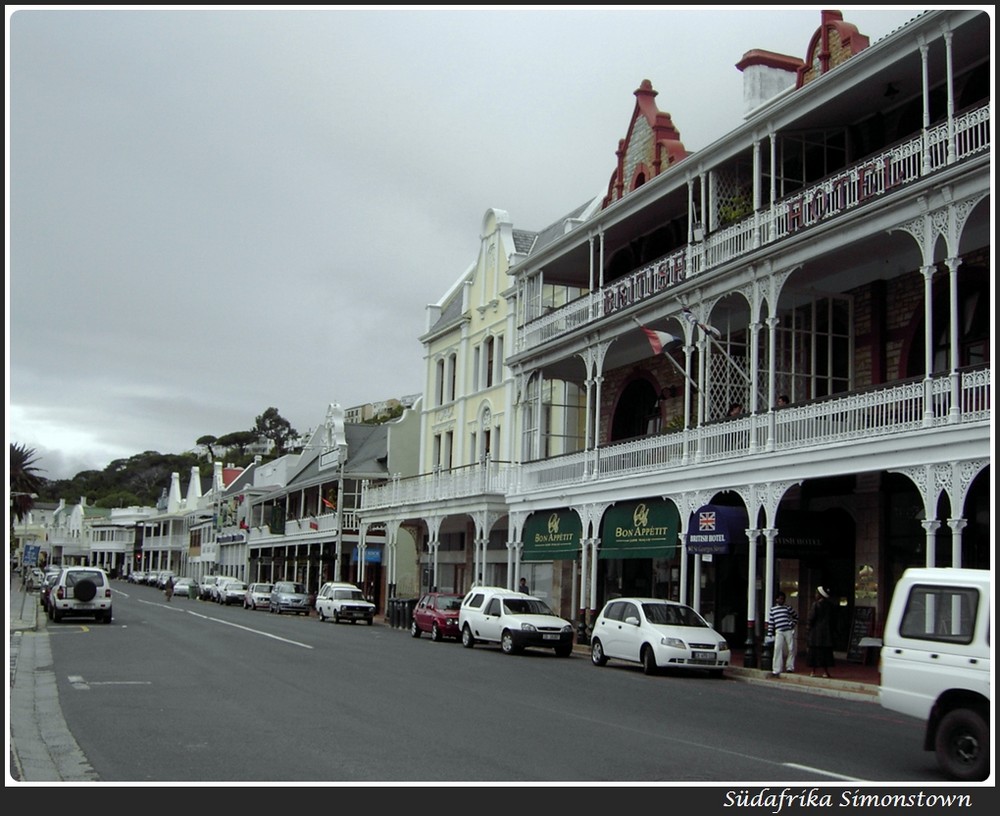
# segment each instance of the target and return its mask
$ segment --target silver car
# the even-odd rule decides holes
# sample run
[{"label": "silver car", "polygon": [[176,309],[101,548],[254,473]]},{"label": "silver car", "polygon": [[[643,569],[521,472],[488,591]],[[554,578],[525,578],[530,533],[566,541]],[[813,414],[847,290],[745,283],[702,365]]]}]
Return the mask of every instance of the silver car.
[{"label": "silver car", "polygon": [[308,615],[310,610],[309,605],[309,597],[304,584],[291,581],[279,581],[274,584],[270,594],[269,611],[273,613],[293,612],[299,614]]}]

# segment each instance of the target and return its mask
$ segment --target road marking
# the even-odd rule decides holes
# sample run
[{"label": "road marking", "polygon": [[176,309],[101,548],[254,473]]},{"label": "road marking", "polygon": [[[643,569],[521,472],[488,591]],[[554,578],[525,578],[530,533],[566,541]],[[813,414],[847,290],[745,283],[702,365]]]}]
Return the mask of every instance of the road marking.
[{"label": "road marking", "polygon": [[792,768],[822,775],[832,778],[842,780],[854,782],[864,782],[869,780],[863,779],[830,772],[819,768],[792,763],[781,763],[785,767]]},{"label": "road marking", "polygon": [[92,686],[121,685],[152,685],[151,681],[107,681],[89,682],[85,681],[83,677],[75,675],[70,675],[67,679],[74,688],[78,690],[89,690]]},{"label": "road marking", "polygon": [[153,602],[139,599],[140,603],[156,606],[160,608],[186,612],[191,615],[202,619],[240,629],[255,634],[307,649],[311,650],[315,648],[314,646],[285,638],[266,632],[248,627],[228,621],[216,618],[178,606],[170,604]]}]

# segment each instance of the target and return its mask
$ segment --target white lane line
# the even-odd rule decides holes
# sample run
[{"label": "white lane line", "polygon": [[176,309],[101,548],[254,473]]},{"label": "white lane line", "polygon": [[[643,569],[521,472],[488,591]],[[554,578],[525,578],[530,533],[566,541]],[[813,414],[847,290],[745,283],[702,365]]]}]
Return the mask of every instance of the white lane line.
[{"label": "white lane line", "polygon": [[189,614],[217,623],[233,627],[248,632],[273,639],[293,645],[312,650],[315,648],[311,645],[281,637],[273,634],[228,621],[211,617],[203,614],[187,610]]},{"label": "white lane line", "polygon": [[836,779],[854,782],[864,782],[869,781],[864,779],[835,773],[811,766],[807,766],[794,763],[781,763],[785,767],[792,768],[808,772],[815,773]]},{"label": "white lane line", "polygon": [[173,606],[172,604],[152,602],[140,599],[138,602],[156,606],[160,608],[186,612],[191,615],[206,620],[230,626],[255,634],[307,649],[313,650],[315,646],[285,638],[263,631],[220,619],[215,618],[187,609],[182,606]]}]

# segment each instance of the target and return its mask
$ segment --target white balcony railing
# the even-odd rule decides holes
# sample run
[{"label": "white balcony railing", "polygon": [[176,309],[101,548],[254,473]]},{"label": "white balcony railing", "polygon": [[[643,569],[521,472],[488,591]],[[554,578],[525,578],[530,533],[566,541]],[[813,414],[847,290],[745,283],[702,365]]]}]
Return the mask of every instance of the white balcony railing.
[{"label": "white balcony railing", "polygon": [[915,137],[869,157],[738,222],[713,232],[702,243],[686,246],[560,308],[527,321],[518,331],[514,342],[519,353],[569,333],[595,319],[659,294],[678,280],[687,280],[742,257],[760,246],[776,243],[819,223],[851,211],[896,188],[902,188],[959,161],[989,150],[991,111],[989,104],[955,116],[952,129],[944,122]]}]

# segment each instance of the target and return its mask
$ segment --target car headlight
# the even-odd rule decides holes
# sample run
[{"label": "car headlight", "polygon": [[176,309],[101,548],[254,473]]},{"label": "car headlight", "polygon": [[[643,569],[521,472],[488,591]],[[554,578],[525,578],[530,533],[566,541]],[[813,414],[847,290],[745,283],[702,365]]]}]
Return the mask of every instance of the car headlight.
[{"label": "car headlight", "polygon": [[572,634],[573,630],[573,629],[572,625],[568,624],[561,629],[562,634]]},{"label": "car headlight", "polygon": [[522,631],[533,632],[537,631],[535,625],[528,623],[522,623],[520,627]]},{"label": "car headlight", "polygon": [[673,637],[665,636],[661,638],[661,645],[682,650],[686,650],[686,644],[681,639]]},{"label": "car headlight", "polygon": [[719,652],[725,651],[729,651],[730,647],[726,641],[720,641],[717,647]]}]

